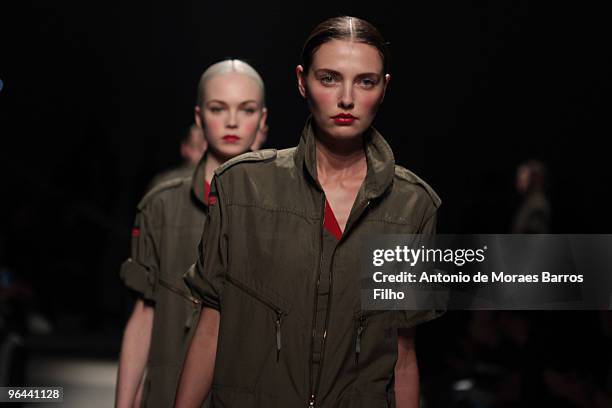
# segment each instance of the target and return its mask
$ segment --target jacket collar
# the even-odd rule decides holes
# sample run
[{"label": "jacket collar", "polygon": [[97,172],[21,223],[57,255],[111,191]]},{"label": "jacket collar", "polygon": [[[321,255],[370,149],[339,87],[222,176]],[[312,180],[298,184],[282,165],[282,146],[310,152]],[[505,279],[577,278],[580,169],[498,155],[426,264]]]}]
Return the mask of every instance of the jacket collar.
[{"label": "jacket collar", "polygon": [[[366,177],[364,181],[364,192],[367,199],[375,198],[383,194],[390,186],[393,180],[394,170],[395,165],[393,153],[389,145],[379,132],[372,127],[370,127],[364,136],[365,140],[365,149],[367,164],[367,170]],[[321,189],[317,180],[316,163],[316,148],[315,139],[312,121],[312,117],[309,117],[303,130],[294,158],[297,168],[303,168],[308,175],[310,181],[316,185],[318,189]]]}]

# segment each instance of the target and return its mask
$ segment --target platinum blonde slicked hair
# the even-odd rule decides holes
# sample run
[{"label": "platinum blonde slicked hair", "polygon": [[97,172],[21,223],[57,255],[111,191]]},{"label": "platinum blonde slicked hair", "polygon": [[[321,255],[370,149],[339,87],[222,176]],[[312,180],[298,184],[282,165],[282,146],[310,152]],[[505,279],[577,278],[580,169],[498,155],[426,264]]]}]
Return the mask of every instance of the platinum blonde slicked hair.
[{"label": "platinum blonde slicked hair", "polygon": [[198,106],[202,106],[204,99],[206,83],[213,77],[230,73],[235,73],[247,75],[256,81],[261,90],[262,102],[265,108],[265,88],[263,80],[259,74],[250,64],[238,59],[228,59],[216,63],[208,67],[201,76],[198,85],[197,100],[196,102]]}]

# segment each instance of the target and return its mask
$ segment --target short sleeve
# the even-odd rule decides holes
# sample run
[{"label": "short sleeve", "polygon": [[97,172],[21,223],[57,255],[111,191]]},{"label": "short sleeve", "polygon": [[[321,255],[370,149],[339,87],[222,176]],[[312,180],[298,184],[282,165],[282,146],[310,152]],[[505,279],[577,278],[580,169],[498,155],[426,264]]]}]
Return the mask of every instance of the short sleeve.
[{"label": "short sleeve", "polygon": [[155,301],[155,290],[159,266],[159,260],[157,247],[158,243],[157,235],[159,231],[153,226],[152,219],[154,217],[152,209],[148,206],[137,213],[132,231],[131,256],[121,265],[120,276],[125,285],[138,296],[149,301]]},{"label": "short sleeve", "polygon": [[209,199],[209,207],[200,242],[198,248],[198,258],[196,262],[186,273],[184,278],[194,297],[202,301],[202,306],[220,310],[221,298],[225,281],[225,276],[227,261],[227,236],[225,229],[227,224],[224,219],[225,213],[220,184],[216,178],[212,181]]},{"label": "short sleeve", "polygon": [[[428,310],[403,310],[398,312],[395,317],[394,327],[401,328],[407,329],[437,318],[441,316],[445,313],[444,309],[432,309]],[[421,234],[428,235],[428,237],[424,237],[425,242],[435,236],[437,223],[437,208],[434,208],[432,212],[427,216],[425,217],[418,233]]]},{"label": "short sleeve", "polygon": [[437,223],[437,209],[435,209],[427,216],[426,216],[420,228],[418,233],[423,234],[431,235],[435,235],[436,231]]}]

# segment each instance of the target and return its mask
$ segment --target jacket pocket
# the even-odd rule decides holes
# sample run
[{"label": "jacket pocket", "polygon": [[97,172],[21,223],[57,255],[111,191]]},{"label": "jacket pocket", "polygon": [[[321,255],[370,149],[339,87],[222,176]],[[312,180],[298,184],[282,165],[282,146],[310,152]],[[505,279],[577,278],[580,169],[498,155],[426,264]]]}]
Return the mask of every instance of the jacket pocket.
[{"label": "jacket pocket", "polygon": [[236,278],[228,274],[227,277],[227,281],[258,302],[273,313],[275,317],[274,325],[275,329],[276,357],[276,361],[278,362],[280,358],[280,354],[282,347],[282,324],[283,320],[289,313],[289,305],[283,300],[272,292],[262,287],[255,289]]},{"label": "jacket pocket", "polygon": [[159,282],[160,286],[164,287],[172,292],[177,295],[183,298],[192,305],[192,311],[190,315],[186,317],[185,326],[186,331],[190,329],[194,326],[196,322],[199,317],[199,313],[201,308],[201,301],[193,296],[185,290],[180,288],[176,286],[164,279],[160,277]]},{"label": "jacket pocket", "polygon": [[357,368],[357,371],[359,371],[359,358],[361,354],[362,350],[362,342],[363,336],[367,326],[368,320],[373,317],[387,312],[386,310],[371,310],[367,311],[359,311],[355,316],[355,326],[356,330],[355,337],[355,364]]}]

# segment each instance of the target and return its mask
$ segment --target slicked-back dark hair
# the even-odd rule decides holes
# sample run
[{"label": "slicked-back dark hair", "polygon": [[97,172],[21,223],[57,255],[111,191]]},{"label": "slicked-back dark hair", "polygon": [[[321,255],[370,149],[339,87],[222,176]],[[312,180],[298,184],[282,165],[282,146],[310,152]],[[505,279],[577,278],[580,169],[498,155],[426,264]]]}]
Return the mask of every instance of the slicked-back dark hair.
[{"label": "slicked-back dark hair", "polygon": [[315,27],[305,42],[302,51],[301,62],[304,69],[304,73],[308,73],[315,53],[320,46],[332,40],[348,40],[368,44],[374,46],[380,53],[383,63],[384,75],[390,72],[390,52],[388,44],[377,29],[373,25],[366,21],[355,17],[344,16],[327,19]]}]

